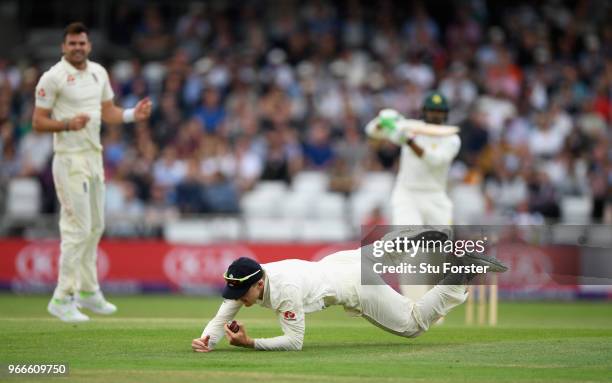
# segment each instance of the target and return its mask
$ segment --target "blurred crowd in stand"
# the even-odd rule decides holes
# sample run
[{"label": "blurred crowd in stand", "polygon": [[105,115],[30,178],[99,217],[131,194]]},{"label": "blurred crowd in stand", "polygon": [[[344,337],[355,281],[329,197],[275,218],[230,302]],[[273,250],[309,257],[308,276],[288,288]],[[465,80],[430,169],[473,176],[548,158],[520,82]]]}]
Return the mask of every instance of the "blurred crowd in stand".
[{"label": "blurred crowd in stand", "polygon": [[[368,142],[363,127],[382,107],[395,108],[407,117],[420,118],[422,100],[432,89],[440,89],[451,105],[450,122],[461,127],[462,149],[450,172],[450,187],[453,197],[467,202],[458,208],[483,217],[501,215],[525,224],[559,220],[561,199],[571,195],[591,200],[593,222],[612,221],[612,22],[611,4],[596,1],[490,2],[479,0],[454,2],[449,17],[440,18],[422,2],[370,2],[351,0],[342,2],[312,1],[255,1],[210,5],[195,3],[167,13],[167,5],[130,6],[130,2],[115,7],[104,39],[112,49],[102,52],[93,47],[94,58],[108,69],[119,106],[130,107],[147,95],[156,105],[150,122],[131,125],[104,125],[102,135],[107,183],[107,211],[157,223],[180,215],[204,213],[240,213],[240,198],[260,181],[275,180],[290,183],[298,171],[322,171],[330,175],[330,190],[349,195],[359,187],[361,175],[371,171],[396,171],[399,148],[389,143]],[[17,177],[37,177],[44,186],[43,212],[57,212],[50,167],[52,136],[31,131],[35,84],[47,68],[31,60],[0,59],[0,186]]]}]

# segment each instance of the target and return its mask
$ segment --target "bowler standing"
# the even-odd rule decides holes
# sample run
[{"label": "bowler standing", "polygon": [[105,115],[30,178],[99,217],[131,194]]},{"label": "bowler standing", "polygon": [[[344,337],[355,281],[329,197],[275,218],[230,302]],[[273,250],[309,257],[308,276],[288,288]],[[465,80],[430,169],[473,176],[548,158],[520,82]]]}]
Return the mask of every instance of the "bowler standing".
[{"label": "bowler standing", "polygon": [[61,254],[59,264],[58,283],[48,307],[51,314],[66,322],[82,322],[90,319],[78,309],[85,308],[99,314],[112,314],[117,310],[116,306],[106,300],[100,290],[96,269],[97,247],[104,230],[104,174],[100,136],[101,121],[110,124],[128,123],[145,120],[150,116],[152,104],[149,99],[140,100],[134,108],[123,109],[116,106],[113,101],[114,94],[106,70],[100,65],[87,59],[92,49],[86,26],[76,21],[65,28],[62,46],[63,58],[43,74],[36,88],[36,101],[33,116],[33,127],[35,131],[53,133],[54,141],[53,176],[58,198],[61,206],[60,215]]}]

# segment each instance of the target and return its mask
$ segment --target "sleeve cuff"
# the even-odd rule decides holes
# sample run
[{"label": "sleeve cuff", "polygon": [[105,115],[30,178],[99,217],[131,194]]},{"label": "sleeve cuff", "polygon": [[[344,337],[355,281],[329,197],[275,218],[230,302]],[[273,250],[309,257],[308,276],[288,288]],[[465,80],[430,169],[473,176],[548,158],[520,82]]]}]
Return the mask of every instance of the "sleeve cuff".
[{"label": "sleeve cuff", "polygon": [[35,107],[37,107],[47,109],[52,109],[53,106],[51,102],[36,100],[35,103]]}]

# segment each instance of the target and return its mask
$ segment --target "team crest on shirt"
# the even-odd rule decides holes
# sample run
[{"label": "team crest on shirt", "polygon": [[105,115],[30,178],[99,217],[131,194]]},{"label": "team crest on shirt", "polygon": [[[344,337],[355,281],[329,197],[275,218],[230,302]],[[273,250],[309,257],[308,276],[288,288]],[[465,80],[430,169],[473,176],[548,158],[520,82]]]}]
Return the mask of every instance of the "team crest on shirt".
[{"label": "team crest on shirt", "polygon": [[283,314],[284,319],[286,320],[290,320],[295,321],[296,319],[296,314],[294,312],[290,311],[285,311]]},{"label": "team crest on shirt", "polygon": [[40,88],[37,94],[39,97],[44,98],[46,96],[46,92],[45,92],[44,88]]},{"label": "team crest on shirt", "polygon": [[75,83],[75,79],[76,80],[74,76],[70,74],[68,74],[67,79],[67,83],[68,85],[72,85]]}]

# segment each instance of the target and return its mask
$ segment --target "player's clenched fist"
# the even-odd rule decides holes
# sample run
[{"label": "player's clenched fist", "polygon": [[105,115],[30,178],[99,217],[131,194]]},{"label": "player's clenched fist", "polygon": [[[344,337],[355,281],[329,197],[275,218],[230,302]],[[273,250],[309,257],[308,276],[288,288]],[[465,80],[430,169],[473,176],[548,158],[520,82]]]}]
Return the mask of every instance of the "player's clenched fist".
[{"label": "player's clenched fist", "polygon": [[67,121],[66,128],[67,130],[71,131],[75,131],[83,129],[86,125],[87,123],[90,119],[89,115],[85,114],[79,114]]},{"label": "player's clenched fist", "polygon": [[192,340],[192,348],[194,352],[209,352],[213,350],[209,348],[209,344],[210,336],[207,336],[203,338],[197,338]]},{"label": "player's clenched fist", "polygon": [[148,97],[141,100],[137,103],[137,104],[134,109],[134,118],[136,121],[140,121],[148,119],[151,114],[152,107],[152,103],[150,99]]},{"label": "player's clenched fist", "polygon": [[224,324],[224,330],[230,344],[236,346],[242,347],[253,348],[254,346],[254,341],[247,335],[246,330],[244,325],[238,322],[238,330],[239,331],[235,332],[231,329],[228,324]]}]

